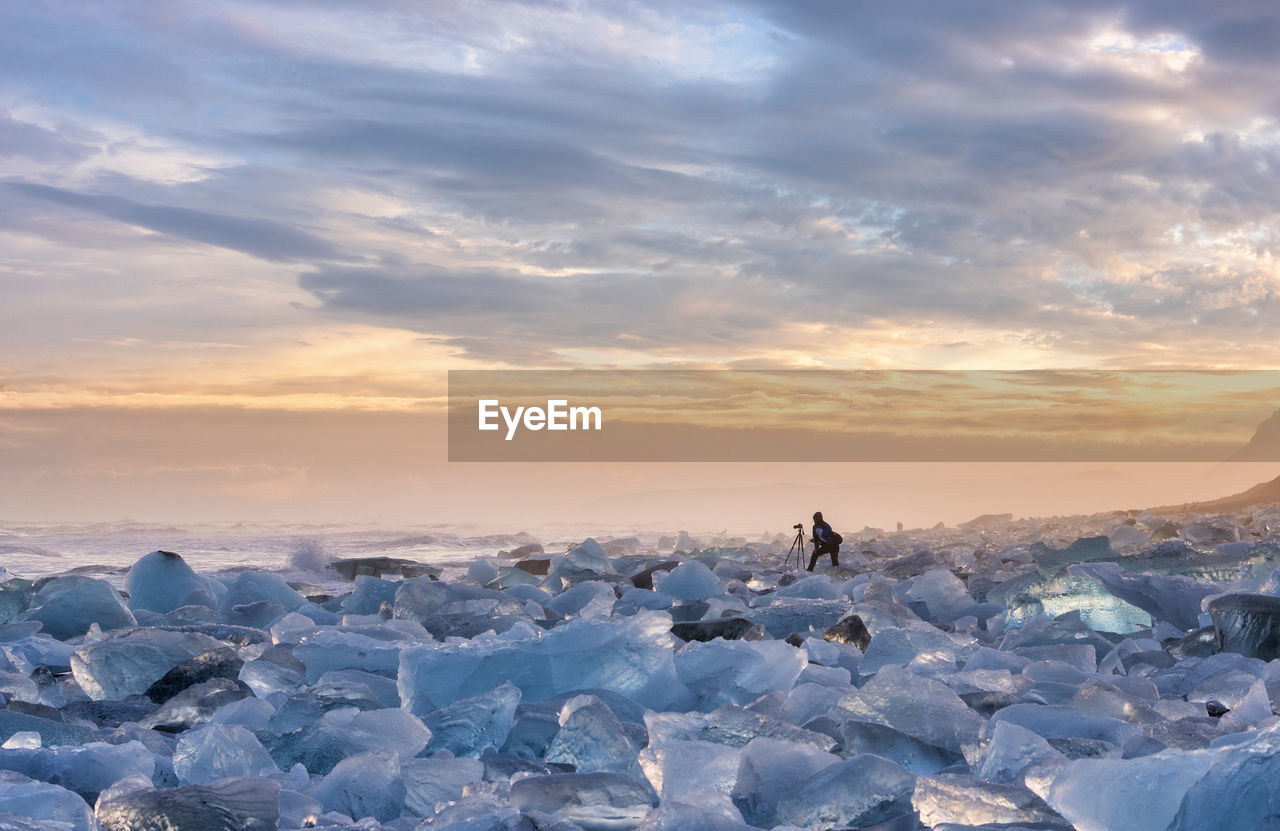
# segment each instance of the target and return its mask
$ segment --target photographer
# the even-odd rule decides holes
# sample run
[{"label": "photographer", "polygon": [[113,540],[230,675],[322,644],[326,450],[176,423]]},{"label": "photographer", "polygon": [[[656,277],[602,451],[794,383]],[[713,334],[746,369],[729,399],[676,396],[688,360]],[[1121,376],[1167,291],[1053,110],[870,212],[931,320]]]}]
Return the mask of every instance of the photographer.
[{"label": "photographer", "polygon": [[812,537],[815,549],[806,570],[813,572],[819,557],[824,554],[830,554],[832,567],[837,567],[839,547],[842,542],[842,537],[832,529],[830,525],[824,521],[822,512],[816,512],[813,516]]}]

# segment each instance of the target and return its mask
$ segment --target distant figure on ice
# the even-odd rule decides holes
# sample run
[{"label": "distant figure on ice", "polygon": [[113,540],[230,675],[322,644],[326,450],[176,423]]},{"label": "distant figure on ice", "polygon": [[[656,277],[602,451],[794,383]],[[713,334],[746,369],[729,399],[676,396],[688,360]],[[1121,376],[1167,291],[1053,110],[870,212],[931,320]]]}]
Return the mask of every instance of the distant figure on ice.
[{"label": "distant figure on ice", "polygon": [[816,512],[813,516],[812,538],[814,543],[815,549],[806,570],[813,572],[819,557],[824,554],[830,554],[832,567],[838,566],[838,557],[839,547],[842,542],[842,537],[832,529],[830,525],[824,521],[822,512]]}]

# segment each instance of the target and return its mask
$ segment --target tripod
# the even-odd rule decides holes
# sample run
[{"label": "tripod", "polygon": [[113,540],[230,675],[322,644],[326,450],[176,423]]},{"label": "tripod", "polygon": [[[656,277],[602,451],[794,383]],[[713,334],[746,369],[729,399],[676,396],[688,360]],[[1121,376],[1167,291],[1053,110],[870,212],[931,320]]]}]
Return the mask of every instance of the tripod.
[{"label": "tripod", "polygon": [[793,552],[796,560],[796,570],[804,569],[805,539],[803,525],[796,525],[797,533],[788,551],[783,564],[785,570],[791,559]]}]

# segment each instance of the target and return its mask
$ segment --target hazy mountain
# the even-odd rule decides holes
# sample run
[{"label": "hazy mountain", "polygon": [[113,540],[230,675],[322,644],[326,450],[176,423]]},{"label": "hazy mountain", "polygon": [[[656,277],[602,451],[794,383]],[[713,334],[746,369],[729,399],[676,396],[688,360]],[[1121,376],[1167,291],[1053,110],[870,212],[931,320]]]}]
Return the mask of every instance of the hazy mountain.
[{"label": "hazy mountain", "polygon": [[1248,443],[1231,457],[1229,461],[1235,462],[1246,461],[1280,461],[1280,409],[1278,409],[1259,425]]},{"label": "hazy mountain", "polygon": [[[1251,507],[1280,503],[1280,476],[1269,481],[1261,483],[1234,495],[1211,500],[1165,506],[1153,510],[1168,513],[1188,511],[1205,514],[1212,513],[1223,513],[1241,510]],[[1274,415],[1270,420],[1276,420]]]}]

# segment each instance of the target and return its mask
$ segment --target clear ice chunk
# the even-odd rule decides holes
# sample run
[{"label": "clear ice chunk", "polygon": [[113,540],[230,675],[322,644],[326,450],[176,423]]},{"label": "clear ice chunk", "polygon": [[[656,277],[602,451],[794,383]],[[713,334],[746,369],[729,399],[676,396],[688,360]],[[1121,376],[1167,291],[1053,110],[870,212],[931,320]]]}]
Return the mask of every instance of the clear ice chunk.
[{"label": "clear ice chunk", "polygon": [[963,826],[1003,825],[1063,825],[1062,818],[1038,796],[1026,788],[1015,784],[995,784],[973,776],[946,774],[918,778],[911,803],[918,813],[921,824],[931,828],[946,823]]},{"label": "clear ice chunk", "polygon": [[[1133,759],[1087,759],[1037,766],[1026,773],[1025,784],[1079,831],[1164,831],[1170,827],[1187,792],[1209,769],[1211,757],[1208,751],[1165,752]],[[1217,825],[1216,818],[1200,828],[1250,827]]]},{"label": "clear ice chunk", "polygon": [[674,799],[708,789],[727,796],[732,793],[736,781],[743,750],[723,744],[703,741],[675,741],[650,746],[639,753],[639,764],[649,782],[663,800]]},{"label": "clear ice chunk", "polygon": [[484,764],[478,760],[467,758],[454,758],[443,755],[430,758],[418,758],[401,761],[400,773],[406,789],[405,806],[410,813],[420,817],[432,817],[440,803],[455,802],[462,798],[468,786],[484,779]]},{"label": "clear ice chunk", "polygon": [[405,625],[407,621],[390,621],[385,624],[354,627],[313,627],[301,633],[292,653],[304,663],[308,681],[315,682],[325,673],[336,670],[355,669],[394,678],[398,670],[401,648],[427,636],[419,627]]},{"label": "clear ice chunk", "polygon": [[840,757],[807,744],[761,737],[752,740],[742,752],[735,783],[731,791],[734,803],[741,811],[743,818],[754,825],[772,827],[777,804],[822,770],[840,761]]},{"label": "clear ice chunk", "polygon": [[272,756],[282,770],[301,762],[311,774],[326,774],[347,757],[375,750],[389,750],[403,759],[413,758],[427,747],[431,737],[429,730],[412,713],[399,709],[359,710],[344,708],[327,712],[313,723],[272,742]]},{"label": "clear ice chunk", "polygon": [[426,751],[432,753],[446,749],[455,756],[478,758],[501,747],[504,743],[511,728],[521,696],[520,689],[508,682],[491,690],[455,701],[443,707],[419,714],[432,735]]},{"label": "clear ice chunk", "polygon": [[511,784],[510,804],[523,813],[535,811],[552,814],[581,826],[584,831],[635,828],[655,804],[650,789],[626,775],[607,773],[567,773],[535,776],[519,779]]},{"label": "clear ice chunk", "polygon": [[955,692],[939,681],[921,677],[893,665],[887,665],[859,690],[842,699],[839,706],[864,720],[893,728],[921,741],[960,754],[963,744],[975,741],[984,720],[963,702]]},{"label": "clear ice chunk", "polygon": [[255,735],[246,728],[234,725],[211,724],[185,732],[180,736],[173,757],[174,769],[180,784],[208,784],[227,777],[262,777],[279,772],[271,756]]},{"label": "clear ice chunk", "polygon": [[1158,621],[1166,621],[1183,630],[1196,629],[1202,610],[1202,602],[1208,596],[1221,593],[1222,588],[1187,577],[1132,573],[1116,562],[1079,564],[1071,566],[1067,570],[1073,575],[1091,577],[1103,586],[1108,592],[1145,611]]},{"label": "clear ice chunk", "polygon": [[15,617],[15,621],[36,621],[42,625],[42,632],[58,640],[63,640],[86,634],[95,624],[103,631],[131,628],[137,625],[136,619],[126,606],[119,593],[109,584],[102,580],[75,575],[54,578],[39,589],[31,607]]},{"label": "clear ice chunk", "polygon": [[380,822],[388,822],[400,817],[405,806],[406,788],[400,773],[401,756],[391,750],[373,750],[348,757],[339,762],[308,794],[321,803],[325,811],[338,811],[357,820],[370,817]]},{"label": "clear ice chunk", "polygon": [[912,813],[911,797],[914,791],[916,776],[895,763],[874,755],[862,754],[826,767],[777,804],[776,818],[782,823],[818,831],[873,825]]},{"label": "clear ice chunk", "polygon": [[394,605],[395,596],[400,584],[368,575],[357,575],[355,581],[355,587],[351,595],[342,600],[341,609],[345,614],[368,615],[378,614],[383,602]]},{"label": "clear ice chunk", "polygon": [[235,607],[261,602],[277,603],[287,611],[295,611],[308,601],[277,575],[260,571],[246,570],[239,573],[229,585],[219,604],[219,613],[223,615],[230,614]]},{"label": "clear ice chunk", "polygon": [[895,591],[904,602],[923,604],[926,611],[924,616],[930,619],[942,621],[952,621],[966,613],[977,604],[962,581],[949,568],[936,568],[904,581]]},{"label": "clear ice chunk", "polygon": [[670,571],[656,581],[655,589],[667,595],[682,600],[704,600],[722,595],[725,590],[725,584],[704,564],[695,560],[691,560],[683,563]]},{"label": "clear ice chunk", "polygon": [[1043,762],[1065,761],[1065,757],[1050,746],[1047,740],[1030,730],[1008,721],[991,722],[995,727],[983,726],[984,733],[990,732],[974,761],[975,772],[983,778],[994,783],[1021,783],[1023,771]]},{"label": "clear ice chunk", "polygon": [[719,639],[707,642],[690,641],[674,655],[674,666],[679,681],[698,697],[699,709],[708,710],[727,704],[746,704],[767,693],[791,689],[808,663],[807,651],[778,640],[743,641]]},{"label": "clear ice chunk", "polygon": [[590,581],[577,584],[540,605],[565,617],[573,616],[596,620],[605,619],[609,617],[618,598],[611,584],[603,582]]},{"label": "clear ice chunk", "polygon": [[84,799],[68,789],[56,785],[34,780],[17,772],[0,769],[0,816],[11,814],[42,822],[66,823],[65,827],[74,831],[97,831],[97,824],[92,811]]},{"label": "clear ice chunk", "polygon": [[559,718],[560,727],[547,749],[544,758],[546,762],[572,765],[576,772],[587,773],[596,772],[637,773],[636,760],[639,748],[607,705],[594,696],[586,695],[572,698],[562,706]]}]

